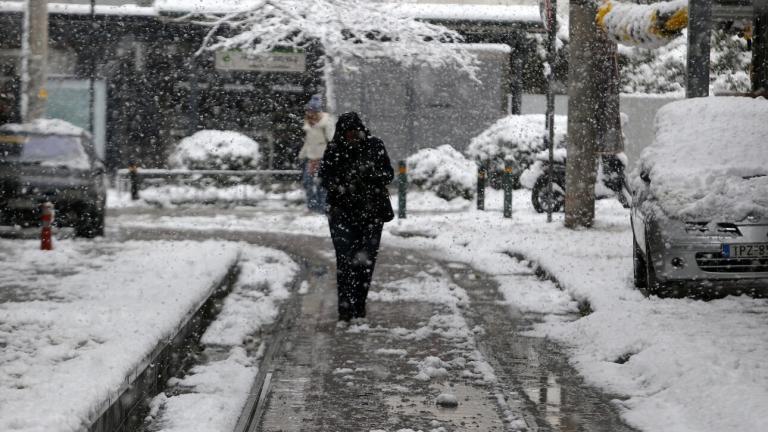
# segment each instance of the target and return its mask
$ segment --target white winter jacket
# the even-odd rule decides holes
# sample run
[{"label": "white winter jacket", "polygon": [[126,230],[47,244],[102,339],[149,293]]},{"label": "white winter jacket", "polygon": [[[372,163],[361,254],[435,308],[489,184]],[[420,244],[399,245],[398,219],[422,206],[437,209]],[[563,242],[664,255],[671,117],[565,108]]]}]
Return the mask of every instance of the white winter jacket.
[{"label": "white winter jacket", "polygon": [[310,125],[305,121],[303,127],[305,134],[304,144],[299,153],[299,159],[304,159],[317,160],[322,159],[328,143],[332,140],[335,130],[335,120],[331,114],[321,112],[319,121],[314,125]]}]

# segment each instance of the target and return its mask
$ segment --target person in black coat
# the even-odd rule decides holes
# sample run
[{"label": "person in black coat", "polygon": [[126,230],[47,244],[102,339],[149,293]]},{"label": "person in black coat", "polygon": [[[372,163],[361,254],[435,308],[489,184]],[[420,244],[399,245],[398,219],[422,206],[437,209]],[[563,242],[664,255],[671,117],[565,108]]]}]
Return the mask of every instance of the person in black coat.
[{"label": "person in black coat", "polygon": [[378,253],[383,224],[394,218],[387,186],[395,177],[384,143],[378,138],[372,136],[356,113],[350,112],[341,115],[338,119],[333,139],[326,148],[318,175],[327,191],[327,212],[332,240],[336,251],[338,303],[339,320],[348,321],[354,318],[364,318],[366,314],[366,300]]}]

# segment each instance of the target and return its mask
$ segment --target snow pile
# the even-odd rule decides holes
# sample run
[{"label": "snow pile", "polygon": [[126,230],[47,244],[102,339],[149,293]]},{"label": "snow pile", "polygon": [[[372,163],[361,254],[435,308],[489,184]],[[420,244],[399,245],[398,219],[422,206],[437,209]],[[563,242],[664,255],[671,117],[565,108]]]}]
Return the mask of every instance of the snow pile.
[{"label": "snow pile", "polygon": [[0,131],[5,131],[15,133],[23,132],[37,134],[75,135],[80,136],[85,135],[90,137],[90,133],[85,130],[66,121],[59,119],[37,119],[28,123],[20,124],[15,124],[11,123],[0,126]]},{"label": "snow pile", "polygon": [[[260,185],[242,184],[235,185],[209,186],[201,185],[197,186],[189,185],[167,185],[148,188],[140,191],[141,202],[161,207],[171,207],[180,205],[201,204],[234,205],[266,206],[279,201],[288,205],[304,203],[304,191],[300,189],[293,189],[282,192],[278,191],[269,191]],[[115,196],[115,206],[127,206],[125,199],[131,200],[128,193],[125,198]]]},{"label": "snow pile", "polygon": [[[708,221],[713,219],[739,221],[750,215],[768,215],[768,151],[765,143],[768,132],[768,101],[762,98],[710,97],[672,102],[660,109],[656,117],[656,138],[653,144],[644,150],[632,177],[633,190],[643,190],[647,187],[666,215],[678,219]],[[646,185],[640,177],[644,172],[650,177],[650,184]]]},{"label": "snow pile", "polygon": [[263,344],[259,349],[258,335],[263,326],[271,324],[278,314],[279,304],[289,296],[288,289],[298,270],[297,264],[283,252],[261,247],[248,246],[243,249],[240,263],[241,271],[233,292],[225,299],[222,310],[200,339],[204,347],[203,355],[211,360],[191,369],[186,377],[170,380],[171,389],[155,397],[152,403],[151,429],[160,432],[233,431],[258,371],[257,357],[263,349]]},{"label": "snow pile", "polygon": [[[501,185],[500,179],[504,169],[506,160],[511,160],[513,164],[513,176],[518,176],[535,161],[535,155],[546,148],[544,140],[547,135],[544,114],[531,114],[529,115],[512,115],[501,118],[479,135],[472,139],[466,151],[467,155],[479,164],[488,167],[492,186],[497,187]],[[567,129],[567,116],[555,115],[555,147],[561,147],[565,145]]]},{"label": "snow pile", "polygon": [[676,0],[668,2],[659,2],[648,5],[644,4],[622,3],[610,1],[605,2],[599,7],[596,19],[597,24],[604,29],[610,38],[621,44],[639,46],[647,48],[656,48],[662,46],[680,34],[687,25],[688,21],[688,0]]},{"label": "snow pile", "polygon": [[239,247],[235,244],[211,241],[203,242],[130,241],[117,243],[59,241],[54,252],[36,251],[39,242],[0,240],[0,284],[3,288],[0,311],[0,431],[80,431],[87,425],[98,405],[116,396],[116,392],[161,342],[172,338],[183,321],[202,304],[238,258]]},{"label": "snow pile", "polygon": [[448,144],[435,148],[429,148],[423,149],[407,158],[407,162],[409,170],[409,181],[422,190],[434,191],[437,196],[449,201],[458,197],[469,199],[473,198],[476,185],[477,166]]},{"label": "snow pile", "polygon": [[448,375],[447,369],[448,365],[439,358],[434,356],[428,356],[418,363],[418,372],[414,379],[422,381],[429,381],[434,378],[441,378]]},{"label": "snow pile", "polygon": [[202,337],[201,342],[207,345],[220,345],[235,346],[243,344],[247,337],[251,336],[266,324],[271,323],[276,317],[278,310],[278,304],[290,296],[288,289],[299,269],[297,264],[284,252],[252,246],[244,249],[241,259],[241,269],[238,282],[235,289],[224,302],[223,308],[216,320],[210,325]]},{"label": "snow pile", "polygon": [[231,131],[203,130],[181,140],[175,147],[169,157],[169,165],[173,168],[200,170],[236,170],[257,169],[261,158],[258,142],[240,133]]},{"label": "snow pile", "polygon": [[402,279],[384,284],[381,290],[370,292],[368,298],[374,300],[391,302],[398,301],[414,301],[432,303],[440,303],[454,305],[460,304],[464,305],[468,304],[468,297],[465,291],[457,287],[448,280],[443,277],[437,276],[421,271],[416,276]]}]

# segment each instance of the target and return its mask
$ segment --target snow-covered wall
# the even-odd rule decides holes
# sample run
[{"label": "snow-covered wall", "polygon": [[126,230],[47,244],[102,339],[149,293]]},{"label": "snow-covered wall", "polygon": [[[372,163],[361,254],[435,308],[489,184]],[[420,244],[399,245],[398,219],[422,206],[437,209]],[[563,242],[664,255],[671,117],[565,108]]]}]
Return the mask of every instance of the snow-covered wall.
[{"label": "snow-covered wall", "polygon": [[438,69],[425,66],[405,68],[390,61],[373,61],[357,66],[358,70],[335,68],[333,80],[334,99],[337,114],[347,111],[359,111],[373,133],[384,140],[393,163],[400,159],[404,159],[422,148],[435,148],[448,143],[460,152],[465,149],[470,140],[506,113],[506,107],[510,49],[507,45],[495,44],[484,44],[471,47],[478,55],[481,64],[478,76],[482,83],[474,82],[459,70],[444,68]]},{"label": "snow-covered wall", "polygon": [[[672,95],[632,94],[625,94],[620,97],[621,112],[628,115],[628,122],[623,129],[626,138],[625,147],[625,152],[629,160],[630,167],[637,160],[643,149],[654,140],[654,118],[658,110],[665,105],[680,98]],[[545,112],[546,102],[544,95],[534,94],[524,94],[522,101],[522,114],[539,114]],[[567,115],[567,96],[559,94],[556,98],[556,114]]]}]

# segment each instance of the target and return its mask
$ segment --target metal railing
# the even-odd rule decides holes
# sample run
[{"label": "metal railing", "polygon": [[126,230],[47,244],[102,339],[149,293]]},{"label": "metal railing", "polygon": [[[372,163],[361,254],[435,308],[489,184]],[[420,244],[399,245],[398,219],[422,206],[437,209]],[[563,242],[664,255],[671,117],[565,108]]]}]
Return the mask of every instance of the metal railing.
[{"label": "metal railing", "polygon": [[[276,170],[272,169],[260,170],[202,170],[135,168],[117,169],[116,184],[118,192],[130,191],[133,199],[138,199],[138,192],[141,188],[144,181],[152,179],[178,182],[182,179],[192,179],[196,180],[204,178],[218,179],[236,177],[270,177],[274,180],[285,181],[299,181],[303,172],[299,170]],[[161,182],[152,182],[156,184]]]}]

